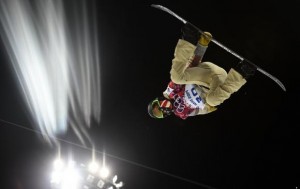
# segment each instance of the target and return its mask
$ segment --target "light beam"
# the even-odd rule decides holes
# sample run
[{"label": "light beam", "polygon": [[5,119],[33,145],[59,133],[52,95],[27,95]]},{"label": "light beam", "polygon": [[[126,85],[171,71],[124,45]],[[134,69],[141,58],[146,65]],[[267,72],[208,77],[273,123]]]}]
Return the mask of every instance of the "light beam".
[{"label": "light beam", "polygon": [[[88,15],[87,7],[82,0],[79,5],[74,2],[73,13],[77,16],[73,18],[73,14],[67,14],[64,4],[61,0],[45,0],[41,1],[37,0],[32,1],[26,0],[1,0],[0,5],[1,36],[8,53],[23,95],[31,113],[33,120],[40,129],[43,134],[45,140],[51,143],[57,134],[61,134],[66,132],[71,121],[72,127],[81,142],[84,143],[84,138],[91,142],[89,135],[85,130],[91,126],[91,117],[100,122],[100,69],[98,51],[98,40],[95,21],[88,19],[91,17],[95,19],[95,15]],[[68,10],[73,7],[72,6],[68,4]]]}]

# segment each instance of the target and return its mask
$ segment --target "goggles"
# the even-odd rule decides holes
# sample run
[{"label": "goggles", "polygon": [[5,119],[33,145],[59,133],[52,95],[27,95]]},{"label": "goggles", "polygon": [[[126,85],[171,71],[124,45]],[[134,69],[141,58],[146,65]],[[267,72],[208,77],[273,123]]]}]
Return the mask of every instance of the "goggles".
[{"label": "goggles", "polygon": [[[161,100],[158,98],[157,98],[151,102],[150,103],[148,107],[148,113],[149,113],[151,117],[160,119],[165,117],[171,114],[172,112],[172,105],[170,104],[171,102],[167,100]],[[155,108],[155,113],[154,111]],[[164,102],[161,102],[162,101]]]}]

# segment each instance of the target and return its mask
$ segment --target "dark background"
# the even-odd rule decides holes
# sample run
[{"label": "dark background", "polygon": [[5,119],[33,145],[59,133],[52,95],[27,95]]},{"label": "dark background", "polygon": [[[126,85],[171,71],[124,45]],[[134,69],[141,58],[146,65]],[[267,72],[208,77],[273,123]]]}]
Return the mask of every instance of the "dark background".
[{"label": "dark background", "polygon": [[[131,1],[121,3],[114,1],[96,1],[101,62],[102,98],[102,111],[100,124],[96,124],[89,130],[97,149],[107,153],[107,162],[125,184],[125,189],[182,188],[194,189],[203,188],[277,188],[294,189],[300,186],[299,153],[299,83],[298,60],[299,48],[299,31],[297,20],[299,7],[287,1],[277,2],[245,1],[233,2],[199,1],[189,2],[180,0],[175,3]],[[210,31],[216,39],[239,54],[250,60],[281,80],[287,88],[287,92],[282,91],[276,83],[260,73],[249,79],[248,83],[219,107],[217,111],[207,115],[191,117],[184,121],[174,116],[161,120],[154,120],[148,116],[146,108],[149,101],[163,93],[170,79],[169,72],[175,46],[180,36],[181,22],[164,12],[150,7],[151,4],[160,4],[169,8],[204,31]],[[4,48],[1,42],[0,118],[1,180],[1,188],[22,189],[37,189],[48,188],[48,175],[56,150],[43,142],[38,134],[15,126],[9,122],[34,129],[29,120],[29,113],[24,103]],[[203,59],[220,65],[228,71],[239,60],[212,43]],[[71,150],[76,154],[90,154],[89,150],[63,142],[64,149]],[[68,135],[60,137],[75,143],[79,143],[76,139]]]}]

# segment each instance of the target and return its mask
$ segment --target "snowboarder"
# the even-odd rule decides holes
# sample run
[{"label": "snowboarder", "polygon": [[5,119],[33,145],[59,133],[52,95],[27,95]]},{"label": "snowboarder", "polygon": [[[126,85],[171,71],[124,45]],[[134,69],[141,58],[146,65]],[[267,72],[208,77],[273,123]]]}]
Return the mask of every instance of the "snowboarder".
[{"label": "snowboarder", "polygon": [[198,29],[188,22],[182,27],[182,37],[178,42],[175,49],[174,56],[170,73],[171,79],[162,97],[156,98],[149,103],[148,108],[149,115],[154,118],[164,118],[172,114],[184,119],[190,116],[201,115],[215,111],[217,107],[243,86],[248,78],[254,75],[257,69],[255,65],[251,64],[246,61],[241,61],[227,73],[224,69],[211,62],[201,62],[202,58],[213,36],[208,32],[200,33]]}]

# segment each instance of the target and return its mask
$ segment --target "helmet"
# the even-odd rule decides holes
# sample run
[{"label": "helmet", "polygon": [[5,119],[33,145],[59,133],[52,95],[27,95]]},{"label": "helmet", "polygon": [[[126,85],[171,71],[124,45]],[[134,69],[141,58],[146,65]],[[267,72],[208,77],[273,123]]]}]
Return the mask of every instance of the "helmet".
[{"label": "helmet", "polygon": [[172,114],[173,110],[172,109],[172,104],[170,100],[163,97],[158,97],[151,101],[148,105],[148,111],[149,115],[153,118],[160,119],[160,118],[164,118]]}]

